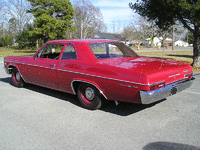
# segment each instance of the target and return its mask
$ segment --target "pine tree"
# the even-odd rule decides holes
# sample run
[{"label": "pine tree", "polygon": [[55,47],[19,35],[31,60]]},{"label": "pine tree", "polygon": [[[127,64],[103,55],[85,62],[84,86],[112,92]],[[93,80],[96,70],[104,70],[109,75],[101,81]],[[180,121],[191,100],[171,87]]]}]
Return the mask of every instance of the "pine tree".
[{"label": "pine tree", "polygon": [[70,31],[76,30],[74,26],[72,26],[73,20],[72,22],[74,11],[71,2],[68,0],[27,0],[31,2],[32,7],[33,8],[27,12],[29,12],[33,14],[35,18],[34,20],[35,26],[36,26],[34,30],[29,32],[30,35],[38,39],[42,39],[44,41],[42,42],[47,42],[49,40],[61,39],[69,37],[67,34]]}]

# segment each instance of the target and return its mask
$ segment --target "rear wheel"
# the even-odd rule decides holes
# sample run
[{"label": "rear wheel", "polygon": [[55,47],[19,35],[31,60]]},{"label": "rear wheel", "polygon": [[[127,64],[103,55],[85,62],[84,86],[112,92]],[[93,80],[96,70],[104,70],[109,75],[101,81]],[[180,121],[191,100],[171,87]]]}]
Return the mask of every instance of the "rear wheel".
[{"label": "rear wheel", "polygon": [[13,85],[20,88],[24,86],[25,83],[22,78],[19,72],[15,67],[12,71],[12,81]]},{"label": "rear wheel", "polygon": [[101,95],[99,91],[93,86],[89,84],[82,83],[82,85],[81,83],[78,89],[78,93],[77,91],[79,101],[83,107],[91,110],[99,109],[102,105],[102,100],[100,99]]}]

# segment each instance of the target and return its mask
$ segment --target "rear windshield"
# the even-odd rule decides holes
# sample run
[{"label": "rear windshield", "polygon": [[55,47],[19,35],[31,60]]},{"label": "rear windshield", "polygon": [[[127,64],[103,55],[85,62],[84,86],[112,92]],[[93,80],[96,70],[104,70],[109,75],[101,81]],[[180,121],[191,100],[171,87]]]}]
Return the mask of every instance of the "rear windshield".
[{"label": "rear windshield", "polygon": [[138,57],[138,54],[133,51],[133,50],[122,43],[120,42],[104,42],[102,43],[93,43],[89,45],[89,46],[93,52],[97,59],[107,58],[111,58],[116,57],[116,58],[123,57]]}]

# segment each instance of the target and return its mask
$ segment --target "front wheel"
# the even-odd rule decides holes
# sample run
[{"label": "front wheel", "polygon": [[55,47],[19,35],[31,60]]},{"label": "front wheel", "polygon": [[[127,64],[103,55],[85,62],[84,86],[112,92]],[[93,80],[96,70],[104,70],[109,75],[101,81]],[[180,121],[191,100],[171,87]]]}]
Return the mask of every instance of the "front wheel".
[{"label": "front wheel", "polygon": [[19,72],[15,67],[12,71],[12,81],[13,85],[20,88],[24,86],[25,83],[22,78]]},{"label": "front wheel", "polygon": [[78,89],[78,93],[77,91],[79,101],[83,107],[91,110],[99,109],[102,105],[102,100],[100,99],[101,95],[99,91],[93,86],[89,84],[82,83],[82,85],[81,83]]}]

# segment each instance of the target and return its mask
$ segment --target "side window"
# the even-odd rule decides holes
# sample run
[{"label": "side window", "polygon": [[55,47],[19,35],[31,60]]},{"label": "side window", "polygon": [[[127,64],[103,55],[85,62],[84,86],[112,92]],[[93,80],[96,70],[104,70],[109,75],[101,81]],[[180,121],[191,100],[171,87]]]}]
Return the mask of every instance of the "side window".
[{"label": "side window", "polygon": [[39,53],[39,57],[41,58],[54,59],[58,59],[64,45],[56,44],[47,44]]},{"label": "side window", "polygon": [[66,45],[65,49],[64,50],[63,54],[61,58],[62,60],[71,59],[77,59],[76,51],[75,50],[74,46],[70,45]]},{"label": "side window", "polygon": [[116,45],[112,43],[108,43],[109,51],[109,55],[111,58],[114,57],[123,57],[123,54],[120,50]]},{"label": "side window", "polygon": [[120,46],[116,44],[118,43],[110,42],[108,43],[93,43],[89,45],[89,46],[96,57],[97,59],[106,58],[121,57],[123,57],[123,53],[120,51],[119,47]]},{"label": "side window", "polygon": [[107,50],[109,50],[107,46],[106,47],[106,43],[94,43],[89,45],[91,49],[96,57],[97,58],[109,58],[109,51]]}]

